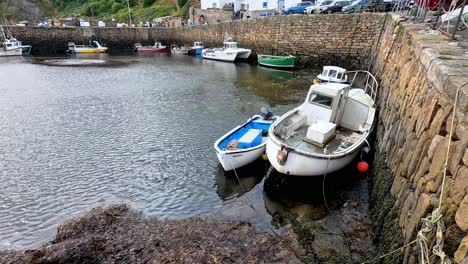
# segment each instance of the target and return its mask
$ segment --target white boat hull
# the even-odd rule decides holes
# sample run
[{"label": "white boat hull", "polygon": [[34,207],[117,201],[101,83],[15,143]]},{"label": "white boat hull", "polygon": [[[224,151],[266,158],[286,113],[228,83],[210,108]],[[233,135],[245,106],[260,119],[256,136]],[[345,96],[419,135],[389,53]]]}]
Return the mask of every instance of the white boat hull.
[{"label": "white boat hull", "polygon": [[246,49],[226,50],[219,50],[209,51],[205,49],[205,50],[202,51],[202,55],[204,59],[219,60],[219,61],[234,62],[236,58],[237,59],[248,59],[251,53],[251,50]]},{"label": "white boat hull", "polygon": [[330,159],[308,156],[292,151],[289,152],[285,164],[280,164],[277,159],[278,151],[282,148],[269,138],[266,147],[266,153],[271,164],[277,171],[284,174],[300,176],[319,176],[337,171],[343,168],[352,162],[362,147],[357,148],[354,152],[348,154],[341,157],[331,157]]},{"label": "white boat hull", "polygon": [[236,59],[237,55],[237,52],[231,52],[215,51],[211,52],[209,51],[203,50],[202,55],[204,59],[218,60],[221,61],[232,62]]},{"label": "white boat hull", "polygon": [[217,155],[218,159],[222,166],[225,171],[228,171],[239,168],[254,162],[256,160],[265,152],[266,142],[255,149],[242,152],[218,152],[217,150]]},{"label": "white boat hull", "polygon": [[14,49],[10,50],[0,50],[0,57],[5,56],[22,56],[22,49]]}]

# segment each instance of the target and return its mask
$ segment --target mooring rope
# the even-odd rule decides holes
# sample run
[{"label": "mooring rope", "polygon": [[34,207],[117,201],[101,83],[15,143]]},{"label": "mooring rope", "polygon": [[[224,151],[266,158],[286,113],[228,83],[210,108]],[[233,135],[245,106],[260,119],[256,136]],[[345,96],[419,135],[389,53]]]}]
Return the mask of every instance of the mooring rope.
[{"label": "mooring rope", "polygon": [[417,238],[414,240],[394,250],[383,255],[362,263],[361,264],[370,263],[388,256],[397,252],[417,242],[421,251],[421,264],[430,264],[430,252],[428,244],[430,240],[429,235],[433,233],[434,228],[436,228],[436,244],[433,246],[432,251],[433,255],[437,256],[441,259],[441,264],[451,264],[450,260],[443,250],[444,240],[443,233],[445,232],[445,228],[442,217],[441,210],[445,186],[450,149],[453,133],[459,94],[460,89],[468,84],[468,81],[458,87],[456,92],[451,123],[451,127],[449,133],[448,143],[444,166],[443,167],[443,175],[438,207],[428,216],[425,218],[421,219],[423,226],[419,232],[418,230]]}]

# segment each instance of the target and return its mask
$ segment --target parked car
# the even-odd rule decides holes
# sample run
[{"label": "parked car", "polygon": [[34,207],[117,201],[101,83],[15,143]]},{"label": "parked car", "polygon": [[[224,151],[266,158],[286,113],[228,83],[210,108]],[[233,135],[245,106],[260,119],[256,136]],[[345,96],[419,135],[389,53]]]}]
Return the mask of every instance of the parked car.
[{"label": "parked car", "polygon": [[295,6],[293,6],[287,9],[283,10],[283,13],[286,14],[304,14],[307,7],[312,6],[314,5],[315,1],[305,1],[300,3],[299,3]]},{"label": "parked car", "polygon": [[352,2],[349,0],[336,0],[338,1],[334,1],[331,5],[329,5],[321,11],[321,13],[326,14],[332,13],[341,12],[343,7],[351,4]]},{"label": "parked car", "polygon": [[[339,2],[343,2],[342,1],[336,0],[326,0],[322,1],[317,3],[319,4],[312,6],[310,6],[306,8],[306,12],[307,14],[318,13],[329,13],[327,10],[331,7],[335,5],[335,3]],[[337,11],[341,11],[341,9]],[[336,10],[335,12],[337,12]]]},{"label": "parked car", "polygon": [[355,12],[364,8],[368,4],[368,0],[355,0],[350,4],[346,6],[342,7],[342,12],[350,13]]}]

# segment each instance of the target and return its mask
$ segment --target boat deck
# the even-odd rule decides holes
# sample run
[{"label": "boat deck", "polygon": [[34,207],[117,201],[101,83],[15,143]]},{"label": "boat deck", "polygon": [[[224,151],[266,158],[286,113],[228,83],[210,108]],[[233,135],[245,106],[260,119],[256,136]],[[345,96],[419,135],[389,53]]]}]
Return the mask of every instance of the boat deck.
[{"label": "boat deck", "polygon": [[[362,137],[362,134],[342,127],[336,129],[334,136],[326,145],[327,150],[331,153],[335,153],[343,151],[348,148],[356,142]],[[294,132],[289,138],[285,139],[280,137],[280,140],[284,142],[288,145],[295,148],[299,149],[303,151],[316,153],[320,154],[324,154],[324,148],[318,146],[308,142],[303,139],[306,137],[308,126],[307,125],[303,125],[296,130]]]}]

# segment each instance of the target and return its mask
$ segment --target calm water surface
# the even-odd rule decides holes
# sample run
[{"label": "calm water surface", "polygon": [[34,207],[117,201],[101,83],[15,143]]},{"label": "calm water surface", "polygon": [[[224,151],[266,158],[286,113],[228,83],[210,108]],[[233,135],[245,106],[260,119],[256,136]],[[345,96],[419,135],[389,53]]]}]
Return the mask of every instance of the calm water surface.
[{"label": "calm water surface", "polygon": [[[302,102],[314,73],[306,72],[292,74],[249,65],[207,61],[188,56],[172,57],[163,55],[154,57],[122,56],[109,57],[105,55],[98,57],[87,57],[95,61],[84,61],[72,56],[42,61],[32,58],[0,58],[0,249],[14,249],[35,247],[53,238],[56,226],[64,220],[97,206],[123,202],[128,203],[148,215],[163,218],[178,218],[198,215],[249,220],[259,226],[268,225],[272,218],[266,211],[262,183],[266,167],[262,160],[250,169],[241,171],[244,188],[251,191],[243,195],[235,178],[224,173],[216,158],[212,145],[216,139],[254,114],[263,106],[267,106],[276,114],[280,115]],[[89,67],[72,67],[77,62]],[[251,209],[249,202],[254,204],[256,210]],[[44,62],[61,66],[43,65]]]}]

